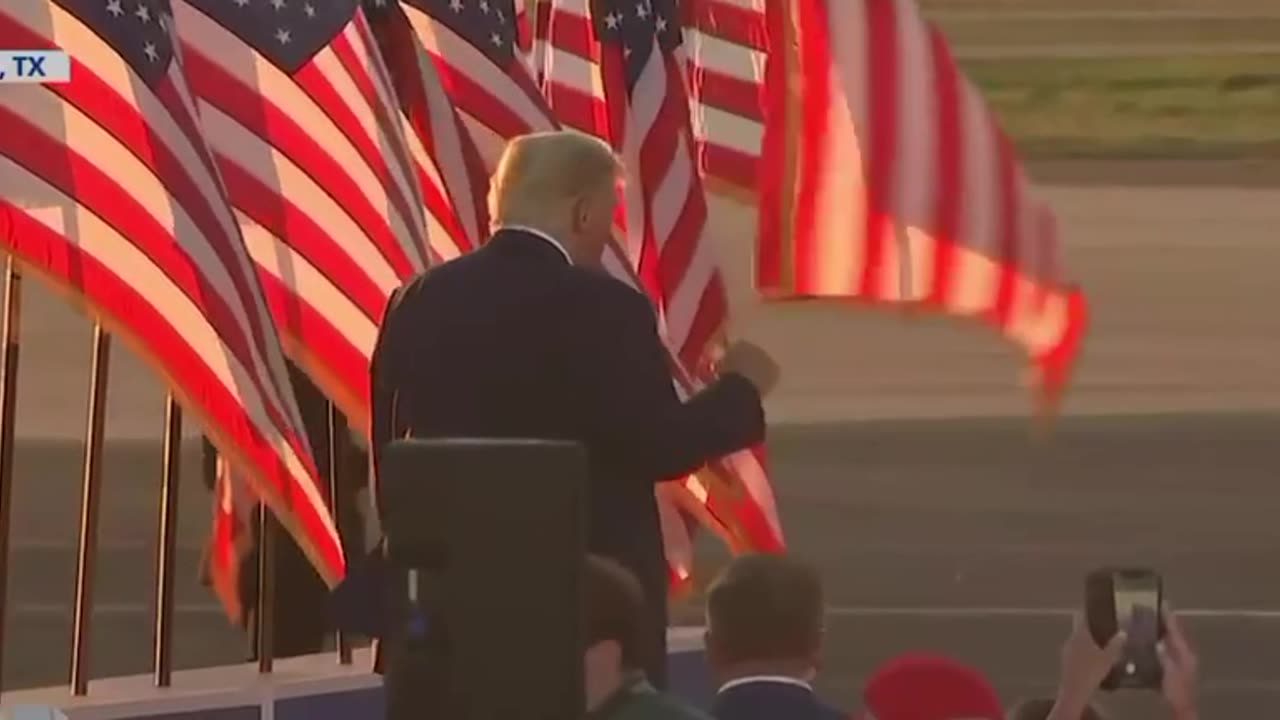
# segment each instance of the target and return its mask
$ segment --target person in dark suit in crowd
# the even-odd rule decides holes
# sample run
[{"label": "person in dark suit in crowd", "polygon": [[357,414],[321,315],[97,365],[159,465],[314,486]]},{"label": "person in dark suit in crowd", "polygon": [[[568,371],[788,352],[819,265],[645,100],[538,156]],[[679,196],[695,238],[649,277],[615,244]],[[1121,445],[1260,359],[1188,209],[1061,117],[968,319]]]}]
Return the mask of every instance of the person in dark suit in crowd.
[{"label": "person in dark suit in crowd", "polygon": [[[275,575],[275,594],[273,606],[273,652],[276,657],[291,657],[324,651],[326,637],[332,628],[328,599],[329,590],[296,543],[277,524],[272,546]],[[339,529],[346,556],[353,557],[364,552],[364,526],[357,504],[359,493],[368,485],[368,454],[353,442],[349,433],[339,426],[338,483],[341,512]],[[307,437],[315,458],[320,479],[327,481],[330,462],[329,423],[329,403],[326,397],[294,363],[285,361]],[[250,637],[250,659],[256,659],[256,639],[253,635],[258,588],[259,531],[254,522],[250,547],[240,558],[236,579],[240,605],[246,609],[242,622]],[[207,437],[203,439],[203,475],[206,486],[212,491],[216,481],[218,453]]]},{"label": "person in dark suit in crowd", "polygon": [[652,660],[646,656],[653,649],[647,638],[643,591],[634,575],[615,562],[599,556],[587,556],[583,575],[583,612],[581,634],[584,639],[584,683],[587,720],[711,720],[708,716],[679,700],[654,688],[646,679],[644,669]]},{"label": "person in dark suit in crowd", "polygon": [[516,137],[506,148],[492,179],[489,202],[494,233],[482,248],[432,269],[407,284],[391,300],[381,325],[373,359],[373,446],[375,451],[398,437],[519,437],[578,441],[586,448],[589,466],[589,551],[615,559],[636,574],[644,588],[651,645],[649,674],[656,687],[664,686],[667,575],[653,485],[691,472],[709,460],[762,441],[766,428],[760,397],[776,383],[777,367],[761,348],[744,342],[728,347],[719,364],[720,378],[683,403],[677,396],[653,309],[646,296],[608,275],[601,267],[604,250],[611,237],[621,164],[605,142],[567,130]]},{"label": "person in dark suit in crowd", "polygon": [[824,627],[824,596],[819,575],[812,567],[786,555],[750,554],[735,558],[709,586],[706,602],[706,649],[708,661],[719,687],[711,712],[717,720],[841,720],[849,715],[825,705],[815,696],[811,684],[820,667]]}]

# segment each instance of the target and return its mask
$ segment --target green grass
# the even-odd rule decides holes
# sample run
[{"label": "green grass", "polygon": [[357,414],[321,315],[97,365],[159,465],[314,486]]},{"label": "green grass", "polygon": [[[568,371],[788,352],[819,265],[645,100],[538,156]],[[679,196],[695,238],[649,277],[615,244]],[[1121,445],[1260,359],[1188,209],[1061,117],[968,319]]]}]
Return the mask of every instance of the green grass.
[{"label": "green grass", "polygon": [[1221,47],[1236,44],[1280,44],[1280,18],[1217,18],[1165,20],[1154,21],[1134,18],[1012,19],[995,14],[990,16],[940,19],[938,24],[952,46],[960,50],[969,47],[1040,47],[1069,46],[1074,48],[1093,46],[1188,46],[1211,45]]},{"label": "green grass", "polygon": [[1004,127],[1028,156],[1044,158],[1085,157],[1133,158],[1152,157],[1233,159],[1280,158],[1280,59],[1280,55],[1239,57],[975,60],[961,62],[968,76],[980,86]]},{"label": "green grass", "polygon": [[934,10],[949,11],[1093,11],[1167,11],[1171,10],[1208,12],[1217,11],[1246,11],[1263,12],[1276,10],[1274,0],[920,0],[921,7],[928,11]]}]

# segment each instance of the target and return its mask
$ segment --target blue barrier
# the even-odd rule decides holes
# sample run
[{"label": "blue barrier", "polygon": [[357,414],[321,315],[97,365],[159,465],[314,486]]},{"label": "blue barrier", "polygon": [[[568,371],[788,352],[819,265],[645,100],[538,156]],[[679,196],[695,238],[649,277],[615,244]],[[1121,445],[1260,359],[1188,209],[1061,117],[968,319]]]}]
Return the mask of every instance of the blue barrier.
[{"label": "blue barrier", "polygon": [[[175,672],[171,688],[155,688],[151,674],[92,681],[87,697],[73,698],[65,687],[13,691],[0,696],[0,710],[20,705],[41,705],[58,708],[71,720],[124,720],[129,717],[156,720],[359,720],[382,718],[385,708],[380,676],[372,674],[369,650],[357,651],[352,666],[339,666],[333,653],[277,660],[272,675],[258,674],[256,663]],[[713,691],[705,660],[701,628],[674,628],[668,631],[669,653],[668,659],[670,691],[705,709]]]}]

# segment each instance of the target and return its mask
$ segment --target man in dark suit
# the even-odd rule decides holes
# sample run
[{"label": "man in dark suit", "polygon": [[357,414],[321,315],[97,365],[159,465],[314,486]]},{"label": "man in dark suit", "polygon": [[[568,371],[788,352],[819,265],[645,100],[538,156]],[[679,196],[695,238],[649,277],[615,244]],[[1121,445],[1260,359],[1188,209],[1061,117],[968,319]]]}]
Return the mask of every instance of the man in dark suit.
[{"label": "man in dark suit", "polygon": [[381,326],[373,360],[373,439],[375,451],[397,437],[525,437],[579,441],[587,450],[589,469],[589,551],[615,559],[636,574],[644,587],[652,646],[647,671],[656,686],[664,685],[667,576],[653,484],[693,471],[708,460],[762,441],[766,428],[760,397],[777,381],[777,368],[759,347],[743,343],[728,349],[720,364],[721,378],[684,403],[676,395],[653,309],[645,296],[606,274],[599,265],[611,234],[621,165],[606,143],[574,132],[551,132],[520,137],[509,143],[492,180],[489,203],[495,233],[481,249],[432,269],[403,288],[392,299]]},{"label": "man in dark suit", "polygon": [[706,604],[707,629],[706,646],[708,661],[720,686],[711,711],[716,720],[841,720],[849,715],[825,705],[814,694],[811,683],[818,671],[824,630],[824,601],[821,581],[815,569],[785,555],[746,555],[736,558],[709,587]]}]

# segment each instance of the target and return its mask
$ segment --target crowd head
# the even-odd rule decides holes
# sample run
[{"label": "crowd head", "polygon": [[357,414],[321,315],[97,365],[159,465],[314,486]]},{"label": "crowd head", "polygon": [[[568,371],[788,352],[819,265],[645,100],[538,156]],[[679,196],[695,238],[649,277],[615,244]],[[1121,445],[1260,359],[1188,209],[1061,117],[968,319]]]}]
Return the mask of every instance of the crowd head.
[{"label": "crowd head", "polygon": [[820,667],[824,621],[824,595],[820,576],[814,568],[789,556],[758,554],[738,557],[709,586],[706,602],[706,648],[709,663],[720,680],[729,680],[736,676],[770,674],[812,678]]},{"label": "crowd head", "polygon": [[585,647],[584,668],[588,706],[592,706],[615,690],[628,675],[645,666],[644,615],[643,591],[635,576],[614,561],[590,555],[586,562],[583,580],[584,609],[582,633]]},{"label": "crowd head", "polygon": [[874,671],[865,684],[863,695],[865,720],[1003,720],[1004,712],[997,693],[982,673],[951,658],[933,653],[904,653],[885,662]]},{"label": "crowd head", "polygon": [[[789,555],[750,554],[735,558],[709,585],[705,601],[707,661],[722,693],[744,682],[790,684],[808,692],[820,669],[825,628],[825,599],[820,575],[813,567]],[[954,659],[937,654],[913,652],[892,657],[874,670],[864,685],[862,720],[1003,720],[1006,716],[996,690],[982,673]],[[634,575],[613,562],[593,557],[587,561],[585,583],[585,628],[588,707],[593,707],[646,666],[642,592]],[[1103,720],[1103,715],[1090,702],[1107,671],[1117,663],[1122,634],[1102,648],[1093,641],[1079,616],[1062,650],[1062,680],[1056,697],[1024,700],[1009,713],[1010,720]],[[1196,659],[1175,615],[1165,609],[1168,636],[1158,647],[1164,671],[1163,694],[1175,720],[1195,719]],[[771,717],[775,714],[735,715],[730,704],[717,704],[714,720]],[[849,714],[813,716],[848,718]],[[660,717],[702,717],[680,714]]]}]

